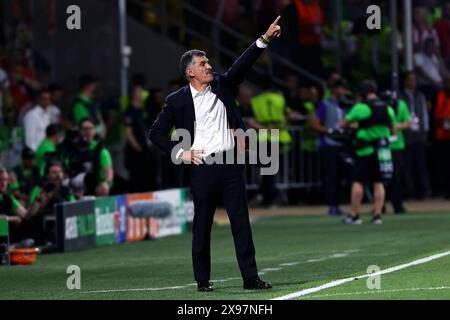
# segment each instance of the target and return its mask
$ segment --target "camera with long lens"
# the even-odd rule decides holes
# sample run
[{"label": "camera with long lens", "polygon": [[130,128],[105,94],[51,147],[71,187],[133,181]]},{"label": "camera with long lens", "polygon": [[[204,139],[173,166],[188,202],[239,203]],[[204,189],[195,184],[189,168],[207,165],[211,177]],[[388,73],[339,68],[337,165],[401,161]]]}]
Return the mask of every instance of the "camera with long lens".
[{"label": "camera with long lens", "polygon": [[383,101],[388,105],[394,108],[396,108],[398,99],[397,94],[395,91],[387,90],[385,90],[381,92],[380,91],[379,98]]},{"label": "camera with long lens", "polygon": [[70,189],[71,191],[76,192],[83,190],[85,190],[91,187],[96,185],[97,176],[93,173],[90,173],[82,172],[70,178],[63,180],[62,185]]},{"label": "camera with long lens", "polygon": [[65,179],[62,184],[63,186],[68,188],[74,191],[78,191],[84,189],[85,187],[85,183],[86,173],[81,173],[73,177]]}]

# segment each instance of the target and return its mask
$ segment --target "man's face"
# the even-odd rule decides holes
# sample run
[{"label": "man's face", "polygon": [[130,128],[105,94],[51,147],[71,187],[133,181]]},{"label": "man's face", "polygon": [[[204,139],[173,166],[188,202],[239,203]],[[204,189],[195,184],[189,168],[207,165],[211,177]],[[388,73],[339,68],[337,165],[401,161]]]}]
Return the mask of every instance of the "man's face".
[{"label": "man's face", "polygon": [[5,193],[7,191],[8,187],[10,181],[8,173],[0,173],[0,193]]},{"label": "man's face", "polygon": [[336,82],[337,81],[341,79],[343,77],[339,74],[341,73],[334,72],[329,76],[328,81],[328,83],[330,86]]},{"label": "man's face", "polygon": [[207,57],[203,56],[194,56],[194,57],[191,64],[187,69],[187,74],[189,77],[194,79],[198,81],[199,83],[204,84],[210,83],[213,79],[213,76],[212,67],[209,63],[209,59]]},{"label": "man's face", "polygon": [[310,94],[310,98],[314,103],[318,103],[320,99],[320,94],[318,88],[314,86],[311,86],[309,89]]},{"label": "man's face", "polygon": [[286,86],[289,90],[294,91],[298,88],[298,80],[297,76],[293,75],[288,75],[286,78],[285,84]]},{"label": "man's face", "polygon": [[163,91],[158,91],[154,93],[154,101],[158,104],[163,104],[165,100],[164,93]]},{"label": "man's face", "polygon": [[243,87],[240,88],[239,99],[240,104],[246,106],[250,105],[251,100],[253,96],[253,92],[251,88],[243,86]]},{"label": "man's face", "polygon": [[410,74],[405,80],[405,87],[409,89],[415,89],[417,84],[416,77],[414,74]]},{"label": "man's face", "polygon": [[95,82],[94,82],[90,84],[86,87],[85,91],[89,96],[94,97],[98,89],[98,84]]},{"label": "man's face", "polygon": [[32,169],[32,168],[34,165],[34,159],[32,158],[24,158],[22,159],[23,165],[26,169]]},{"label": "man's face", "polygon": [[135,107],[142,107],[143,103],[143,91],[142,87],[138,86],[137,86],[133,89],[132,93],[132,97],[133,105]]},{"label": "man's face", "polygon": [[50,93],[46,92],[43,92],[39,97],[39,105],[43,107],[44,108],[48,107],[51,103],[51,97]]},{"label": "man's face", "polygon": [[95,136],[95,127],[93,123],[89,121],[84,121],[86,122],[83,122],[80,128],[80,133],[81,137],[85,139],[88,143],[90,143],[94,140]]},{"label": "man's face", "polygon": [[311,99],[311,95],[309,89],[306,87],[299,87],[298,90],[299,99],[303,102],[308,101]]},{"label": "man's face", "polygon": [[427,17],[427,9],[423,7],[416,7],[414,10],[413,16],[413,20],[415,25],[420,25],[426,23]]},{"label": "man's face", "polygon": [[61,90],[56,90],[51,93],[51,100],[53,104],[58,105],[61,101],[63,97],[63,91]]},{"label": "man's face", "polygon": [[49,170],[47,174],[47,180],[56,183],[60,183],[63,181],[64,177],[64,173],[62,167],[59,165],[53,165],[53,166],[49,168]]},{"label": "man's face", "polygon": [[334,92],[335,96],[339,99],[343,98],[346,94],[347,96],[348,90],[343,86],[339,86],[334,88]]}]

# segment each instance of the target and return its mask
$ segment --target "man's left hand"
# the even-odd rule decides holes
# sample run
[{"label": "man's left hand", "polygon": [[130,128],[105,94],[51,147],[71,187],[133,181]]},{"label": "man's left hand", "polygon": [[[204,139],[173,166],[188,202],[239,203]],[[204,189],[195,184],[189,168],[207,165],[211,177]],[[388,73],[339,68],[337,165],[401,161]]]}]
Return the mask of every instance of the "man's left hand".
[{"label": "man's left hand", "polygon": [[275,20],[269,27],[265,34],[264,33],[264,37],[268,40],[272,39],[274,37],[279,37],[281,34],[281,28],[278,24],[281,18],[281,16],[278,16]]}]

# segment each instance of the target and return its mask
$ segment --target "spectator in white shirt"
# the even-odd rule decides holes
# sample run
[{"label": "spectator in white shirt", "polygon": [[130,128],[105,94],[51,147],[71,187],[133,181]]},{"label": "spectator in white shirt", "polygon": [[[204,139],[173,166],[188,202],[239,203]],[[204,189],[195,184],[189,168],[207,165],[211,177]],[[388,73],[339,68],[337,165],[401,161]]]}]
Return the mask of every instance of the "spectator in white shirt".
[{"label": "spectator in white shirt", "polygon": [[49,107],[51,104],[51,96],[49,90],[43,90],[38,93],[37,99],[37,105],[29,111],[26,114],[24,118],[25,142],[26,146],[35,151],[39,145],[46,136],[46,128],[51,122],[52,113]]},{"label": "spectator in white shirt", "polygon": [[443,84],[443,80],[448,73],[445,67],[445,65],[442,59],[438,53],[438,49],[433,38],[426,38],[425,43],[424,52],[415,53],[414,60],[417,71],[418,77],[418,84],[424,88],[422,89],[431,95],[432,93],[429,91],[436,91],[442,88]]}]

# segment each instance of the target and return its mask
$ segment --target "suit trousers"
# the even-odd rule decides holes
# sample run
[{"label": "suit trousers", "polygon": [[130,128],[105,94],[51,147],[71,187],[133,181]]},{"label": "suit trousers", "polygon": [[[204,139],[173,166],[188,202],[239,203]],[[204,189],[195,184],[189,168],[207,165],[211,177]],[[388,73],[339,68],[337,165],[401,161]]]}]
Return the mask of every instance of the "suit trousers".
[{"label": "suit trousers", "polygon": [[210,280],[211,268],[211,251],[210,244],[213,219],[217,204],[222,199],[230,221],[237,259],[243,280],[246,280],[257,276],[257,269],[255,257],[255,250],[250,225],[245,184],[243,173],[244,165],[202,164],[198,166],[191,164],[191,191],[193,196],[194,208],[192,256],[195,281],[205,281]]}]

